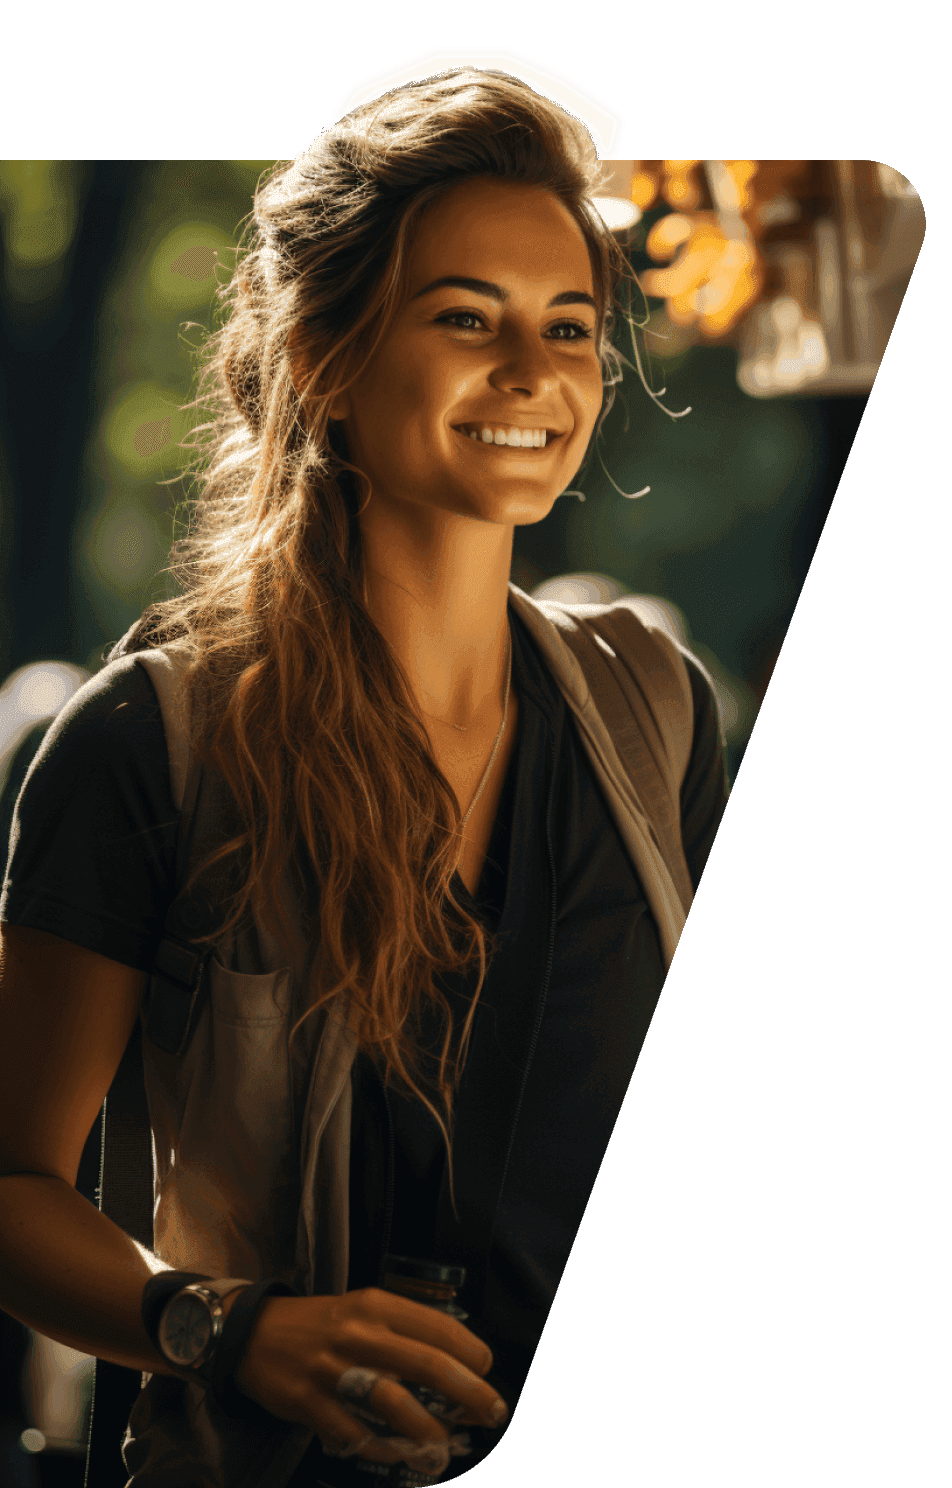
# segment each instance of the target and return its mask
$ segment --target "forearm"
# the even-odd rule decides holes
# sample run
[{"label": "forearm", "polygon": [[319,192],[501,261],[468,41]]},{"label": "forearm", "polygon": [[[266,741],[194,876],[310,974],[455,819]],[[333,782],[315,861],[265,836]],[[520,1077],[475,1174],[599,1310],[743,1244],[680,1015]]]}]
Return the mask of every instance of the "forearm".
[{"label": "forearm", "polygon": [[164,1374],[174,1373],[150,1343],[140,1318],[141,1291],[151,1275],[166,1268],[157,1257],[129,1237],[62,1178],[33,1174],[0,1175],[0,1308],[37,1332],[85,1353],[135,1369]]}]

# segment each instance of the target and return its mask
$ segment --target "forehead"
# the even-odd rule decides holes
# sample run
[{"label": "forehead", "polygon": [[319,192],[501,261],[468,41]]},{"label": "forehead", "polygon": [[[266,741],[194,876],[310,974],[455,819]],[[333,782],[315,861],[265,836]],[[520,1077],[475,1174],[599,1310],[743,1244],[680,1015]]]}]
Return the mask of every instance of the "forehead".
[{"label": "forehead", "polygon": [[427,209],[419,221],[408,260],[408,291],[410,295],[433,279],[452,274],[501,282],[521,280],[545,288],[594,290],[591,262],[585,237],[566,206],[555,195],[541,188],[482,178],[457,183]]}]

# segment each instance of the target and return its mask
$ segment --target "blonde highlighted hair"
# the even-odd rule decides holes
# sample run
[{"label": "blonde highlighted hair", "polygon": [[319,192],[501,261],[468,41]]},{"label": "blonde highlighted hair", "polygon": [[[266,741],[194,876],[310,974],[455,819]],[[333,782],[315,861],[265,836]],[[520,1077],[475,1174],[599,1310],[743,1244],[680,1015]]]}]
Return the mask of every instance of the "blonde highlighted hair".
[{"label": "blonde highlighted hair", "polygon": [[[426,208],[459,180],[480,175],[542,187],[563,201],[584,235],[592,263],[607,411],[620,373],[607,330],[625,259],[592,203],[600,173],[591,139],[581,123],[518,79],[499,72],[460,69],[401,87],[351,112],[293,161],[271,170],[256,192],[252,222],[230,282],[222,290],[223,326],[205,342],[199,403],[207,417],[195,434],[197,489],[187,536],[174,544],[171,569],[180,591],[143,617],[149,645],[176,638],[189,645],[196,748],[233,796],[240,828],[219,850],[240,865],[239,887],[216,934],[235,928],[252,908],[276,922],[279,885],[289,871],[314,911],[310,932],[321,947],[322,984],[311,1012],[339,997],[347,998],[360,1046],[431,1110],[449,1143],[454,1095],[492,946],[487,930],[454,895],[452,880],[460,852],[460,813],[453,791],[435,762],[406,677],[365,605],[358,515],[362,484],[328,408],[368,362],[401,302],[409,248]],[[478,964],[478,984],[465,1024],[456,1032],[440,978]],[[422,1049],[420,1015],[428,1003],[442,1014],[440,1049]]]}]

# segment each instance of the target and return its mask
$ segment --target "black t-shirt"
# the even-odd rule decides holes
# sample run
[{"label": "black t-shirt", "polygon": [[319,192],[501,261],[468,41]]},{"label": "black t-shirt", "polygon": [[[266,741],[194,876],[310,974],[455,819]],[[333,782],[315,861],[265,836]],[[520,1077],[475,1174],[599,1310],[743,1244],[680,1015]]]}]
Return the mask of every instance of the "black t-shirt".
[{"label": "black t-shirt", "polygon": [[[172,799],[167,750],[159,703],[147,672],[132,656],[93,677],[80,699],[69,702],[47,732],[27,774],[16,806],[0,903],[0,921],[43,929],[132,967],[148,971],[159,942],[173,884],[177,812]],[[727,799],[725,767],[713,694],[701,669],[688,658],[695,714],[693,751],[681,795],[683,838],[689,869],[696,887]],[[508,836],[514,772],[522,750],[514,750],[497,825],[479,892],[480,901],[500,893],[498,873],[493,887],[492,868]],[[514,685],[519,685],[519,636],[532,645],[512,609]]]},{"label": "black t-shirt", "polygon": [[[513,684],[520,696],[520,728],[473,907],[499,940],[477,1008],[471,1045],[457,1100],[453,1157],[457,1211],[450,1202],[442,1135],[420,1103],[382,1088],[369,1060],[359,1055],[353,1074],[350,1287],[375,1283],[382,1248],[467,1265],[471,1324],[495,1351],[492,1381],[512,1405],[520,1392],[662,987],[664,971],[657,931],[642,889],[567,707],[529,633],[512,610]],[[175,823],[162,718],[148,674],[130,658],[64,710],[44,741],[18,799],[0,919],[45,929],[131,966],[149,969],[173,886]],[[681,795],[683,844],[693,884],[697,885],[727,799],[725,767],[714,698],[701,669],[688,658],[695,716],[692,753]],[[472,998],[474,977],[444,983],[458,1026]],[[325,1463],[316,1443],[300,1466],[301,1482]],[[476,1431],[477,1461],[493,1439]]]},{"label": "black t-shirt", "polygon": [[26,775],[14,813],[8,861],[0,905],[0,920],[44,930],[136,969],[149,970],[162,935],[165,915],[173,893],[178,814],[172,798],[167,747],[159,703],[146,669],[129,656],[115,667],[102,670],[62,711],[48,731]]}]

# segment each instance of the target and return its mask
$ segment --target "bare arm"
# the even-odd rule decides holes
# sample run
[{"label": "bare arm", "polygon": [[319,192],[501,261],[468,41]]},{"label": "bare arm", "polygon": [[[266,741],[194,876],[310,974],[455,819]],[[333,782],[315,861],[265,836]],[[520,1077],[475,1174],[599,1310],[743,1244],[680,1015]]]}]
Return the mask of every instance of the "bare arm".
[{"label": "bare arm", "polygon": [[151,1345],[140,1318],[141,1288],[164,1263],[128,1236],[74,1189],[83,1147],[115,1073],[136,1018],[144,974],[43,932],[5,925],[0,932],[0,1307],[34,1330],[84,1352],[136,1369],[168,1374],[173,1373]]},{"label": "bare arm", "polygon": [[[173,1374],[151,1344],[140,1320],[142,1286],[164,1263],[122,1231],[74,1190],[80,1159],[89,1132],[118,1067],[136,1017],[145,976],[44,932],[6,926],[0,934],[0,1307],[37,1331],[89,1354],[140,1370]],[[506,1407],[483,1377],[491,1365],[490,1349],[459,1322],[406,1299],[371,1289],[337,1296],[269,1299],[257,1318],[236,1379],[239,1388],[282,1419],[308,1424],[327,1445],[390,1463],[403,1458],[433,1473],[445,1466],[449,1432],[397,1381],[410,1380],[432,1387],[462,1409],[461,1421],[498,1425]],[[370,1404],[390,1421],[397,1435],[386,1442],[367,1441],[367,1427],[349,1412],[335,1389],[342,1372],[356,1365],[382,1374]],[[237,1294],[222,1303],[226,1314]]]}]

